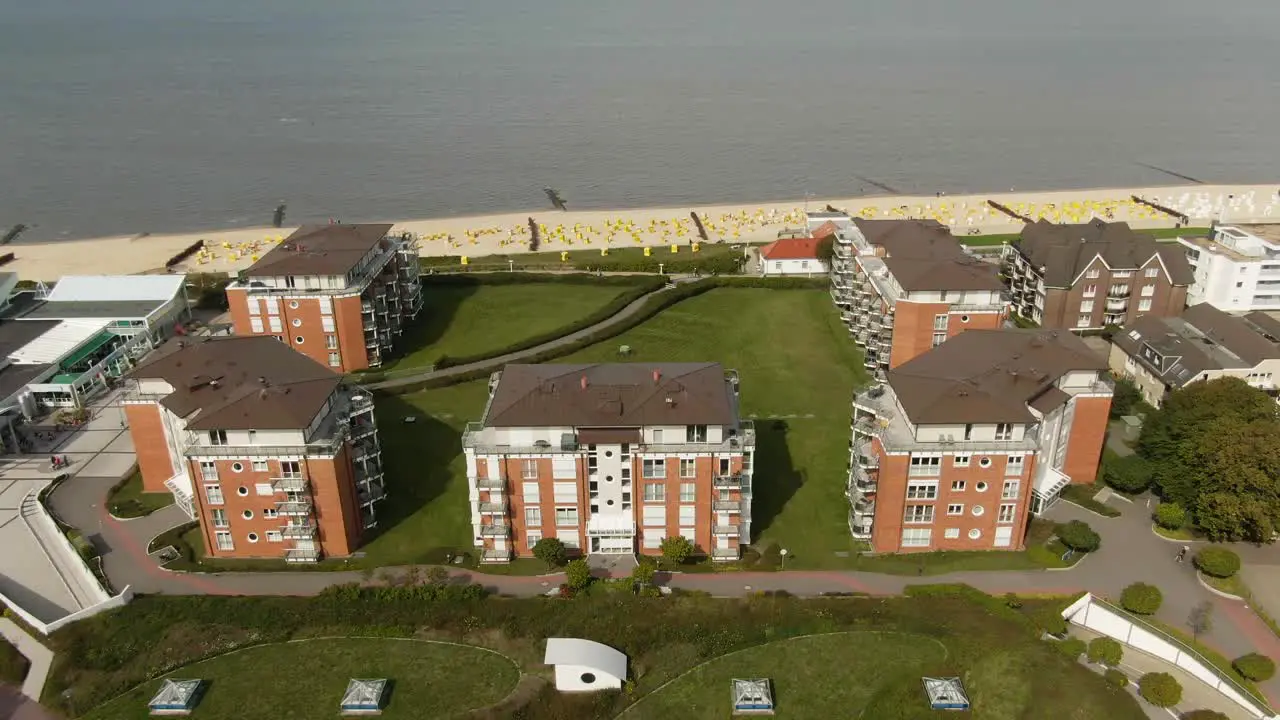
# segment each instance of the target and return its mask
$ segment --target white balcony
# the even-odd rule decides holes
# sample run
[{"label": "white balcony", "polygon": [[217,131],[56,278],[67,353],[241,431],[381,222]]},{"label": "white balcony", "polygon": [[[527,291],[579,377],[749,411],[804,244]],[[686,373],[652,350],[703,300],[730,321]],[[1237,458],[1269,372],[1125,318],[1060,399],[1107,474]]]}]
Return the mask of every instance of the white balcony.
[{"label": "white balcony", "polygon": [[281,535],[285,539],[297,540],[302,539],[311,539],[315,537],[317,532],[316,526],[312,523],[308,522],[285,525],[280,528]]},{"label": "white balcony", "polygon": [[482,515],[504,515],[507,511],[507,505],[505,501],[491,501],[489,502],[480,502],[478,507],[479,511]]},{"label": "white balcony", "polygon": [[304,477],[299,475],[297,476],[286,476],[272,479],[272,487],[275,492],[304,492],[308,489],[309,481]]},{"label": "white balcony", "polygon": [[297,500],[295,501],[282,501],[276,503],[276,508],[279,515],[287,517],[305,517],[310,515],[312,510],[312,504],[307,501]]},{"label": "white balcony", "polygon": [[506,537],[510,535],[511,529],[509,525],[496,523],[482,525],[480,529],[480,536],[485,537]]},{"label": "white balcony", "polygon": [[741,488],[743,483],[743,475],[740,473],[732,473],[734,474],[716,475],[713,479],[713,487],[728,489]]},{"label": "white balcony", "polygon": [[719,525],[713,526],[713,535],[722,536],[736,536],[740,534],[739,526],[730,524],[731,525]]},{"label": "white balcony", "polygon": [[285,561],[291,563],[313,563],[318,562],[320,555],[318,548],[294,548],[286,550],[285,557]]},{"label": "white balcony", "polygon": [[506,485],[505,479],[501,478],[491,478],[475,478],[474,482],[476,487],[481,490],[500,491],[505,489]]},{"label": "white balcony", "polygon": [[503,550],[486,548],[482,550],[480,561],[483,563],[505,563],[510,561],[511,557],[511,550]]},{"label": "white balcony", "polygon": [[735,548],[714,548],[711,554],[712,560],[721,562],[732,561],[739,559],[740,555],[739,549]]},{"label": "white balcony", "polygon": [[718,512],[724,512],[732,514],[741,514],[742,510],[742,501],[736,500],[717,500],[713,502],[713,509]]},{"label": "white balcony", "polygon": [[587,535],[595,537],[634,537],[636,533],[635,518],[628,514],[594,514],[587,520]]}]

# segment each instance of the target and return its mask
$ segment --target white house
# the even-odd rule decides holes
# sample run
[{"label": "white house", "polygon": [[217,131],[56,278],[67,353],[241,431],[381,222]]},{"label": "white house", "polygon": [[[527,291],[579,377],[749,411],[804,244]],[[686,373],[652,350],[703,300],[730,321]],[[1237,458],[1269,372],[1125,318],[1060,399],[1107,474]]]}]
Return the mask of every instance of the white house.
[{"label": "white house", "polygon": [[555,666],[555,677],[556,689],[563,692],[577,692],[620,689],[627,674],[627,655],[609,646],[589,640],[574,638],[547,638],[544,664]]},{"label": "white house", "polygon": [[1280,224],[1216,226],[1210,238],[1177,238],[1185,250],[1194,274],[1194,281],[1188,292],[1188,305],[1207,303],[1227,312],[1280,309]]},{"label": "white house", "polygon": [[761,276],[794,276],[811,277],[828,275],[831,265],[818,257],[818,247],[822,238],[808,237],[800,238],[781,238],[761,248],[759,265]]}]

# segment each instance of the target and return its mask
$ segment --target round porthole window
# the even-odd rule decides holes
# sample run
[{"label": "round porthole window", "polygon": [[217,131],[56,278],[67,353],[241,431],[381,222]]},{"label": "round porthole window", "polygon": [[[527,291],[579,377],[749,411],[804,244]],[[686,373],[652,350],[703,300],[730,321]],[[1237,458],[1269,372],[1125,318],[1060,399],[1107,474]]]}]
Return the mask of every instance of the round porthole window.
[{"label": "round porthole window", "polygon": [[248,533],[247,538],[248,542],[253,543],[258,542],[259,536],[255,533]]},{"label": "round porthole window", "polygon": [[596,680],[596,676],[591,673],[583,673],[580,677],[580,681],[584,684],[593,684]]},{"label": "round porthole window", "polygon": [[299,318],[294,318],[291,322],[292,326],[295,327],[301,327],[303,321]]},{"label": "round porthole window", "polygon": [[613,451],[605,451],[605,454],[604,452],[606,458],[610,458],[613,457]]},{"label": "round porthole window", "polygon": [[241,462],[236,462],[232,464],[232,470],[238,473],[244,471],[244,466]]},{"label": "round porthole window", "polygon": [[242,486],[237,489],[237,494],[240,496],[247,496],[249,491],[247,487]]},{"label": "round porthole window", "polygon": [[979,462],[980,466],[984,468],[990,467],[993,461],[988,457],[982,457]]},{"label": "round porthole window", "polygon": [[961,315],[959,320],[963,323],[968,323],[970,320],[970,316],[966,315]]},{"label": "round porthole window", "polygon": [[253,511],[247,509],[242,512],[242,517],[247,520],[253,518]]},{"label": "round porthole window", "polygon": [[978,492],[985,492],[989,485],[985,482],[978,482],[975,487]]},{"label": "round porthole window", "polygon": [[613,506],[615,503],[615,501],[613,500],[607,500],[606,503],[607,506]]},{"label": "round porthole window", "polygon": [[973,516],[978,517],[982,516],[984,514],[984,510],[983,506],[979,505],[973,505],[971,511]]},{"label": "round porthole window", "polygon": [[605,480],[607,481],[606,482],[610,483],[614,481],[614,476],[610,475],[606,475]]},{"label": "round porthole window", "polygon": [[295,343],[300,345],[304,343],[305,339],[301,336],[296,336],[295,339]]},{"label": "round porthole window", "polygon": [[980,529],[971,529],[968,533],[968,537],[973,540],[980,539],[982,534]]},{"label": "round porthole window", "polygon": [[300,305],[298,301],[294,300],[289,302],[289,307],[292,309],[298,309]]}]

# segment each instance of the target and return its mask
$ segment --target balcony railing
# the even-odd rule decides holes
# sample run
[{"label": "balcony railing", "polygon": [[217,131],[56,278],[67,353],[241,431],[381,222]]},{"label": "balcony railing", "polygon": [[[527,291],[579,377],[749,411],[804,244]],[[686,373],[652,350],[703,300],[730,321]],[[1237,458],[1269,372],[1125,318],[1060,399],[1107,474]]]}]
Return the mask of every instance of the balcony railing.
[{"label": "balcony railing", "polygon": [[504,490],[506,486],[506,480],[502,478],[476,478],[475,483],[476,489],[487,490]]},{"label": "balcony railing", "polygon": [[276,503],[276,508],[279,515],[289,517],[305,517],[310,515],[312,511],[312,505],[309,501],[293,500],[281,501]]},{"label": "balcony railing", "polygon": [[1110,311],[1121,311],[1127,309],[1129,300],[1128,297],[1108,297],[1106,304],[1106,309]]},{"label": "balcony railing", "polygon": [[309,485],[309,481],[303,476],[284,476],[272,479],[272,487],[275,492],[305,492]]},{"label": "balcony railing", "polygon": [[311,563],[318,562],[320,555],[319,549],[315,548],[294,548],[286,550],[285,557],[286,562],[297,563]]},{"label": "balcony railing", "polygon": [[1109,287],[1106,294],[1108,298],[1116,298],[1123,297],[1127,298],[1131,293],[1129,286],[1121,286],[1119,287]]},{"label": "balcony railing", "polygon": [[729,561],[736,560],[740,557],[740,551],[735,548],[714,548],[711,555],[713,560]]},{"label": "balcony railing", "polygon": [[743,487],[744,477],[744,473],[732,473],[730,474],[718,474],[713,477],[713,487],[726,489],[739,488]]},{"label": "balcony railing", "polygon": [[713,535],[722,536],[733,536],[739,534],[739,525],[717,525],[713,527]]},{"label": "balcony railing", "polygon": [[510,550],[502,550],[485,548],[481,554],[481,561],[490,563],[499,562],[509,562],[511,558],[511,554]]},{"label": "balcony railing", "polygon": [[486,524],[481,526],[479,534],[483,537],[506,537],[510,535],[511,527],[506,524]]},{"label": "balcony railing", "polygon": [[713,509],[718,512],[741,513],[742,509],[742,501],[734,500],[718,500],[713,503]]},{"label": "balcony railing", "polygon": [[317,530],[316,525],[309,522],[284,525],[280,529],[281,534],[284,539],[296,540],[301,539],[310,539],[315,537]]},{"label": "balcony railing", "polygon": [[479,512],[482,514],[505,514],[507,510],[507,503],[502,501],[479,502]]}]

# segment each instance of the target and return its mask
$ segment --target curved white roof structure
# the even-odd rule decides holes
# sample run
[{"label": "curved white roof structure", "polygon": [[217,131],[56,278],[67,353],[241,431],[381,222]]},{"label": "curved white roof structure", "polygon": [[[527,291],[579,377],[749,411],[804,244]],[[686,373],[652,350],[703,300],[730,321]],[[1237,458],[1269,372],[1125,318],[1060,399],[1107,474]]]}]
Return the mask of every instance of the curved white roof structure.
[{"label": "curved white roof structure", "polygon": [[544,663],[555,666],[556,690],[574,692],[621,688],[627,674],[627,655],[609,646],[589,640],[574,638],[547,638]]}]

